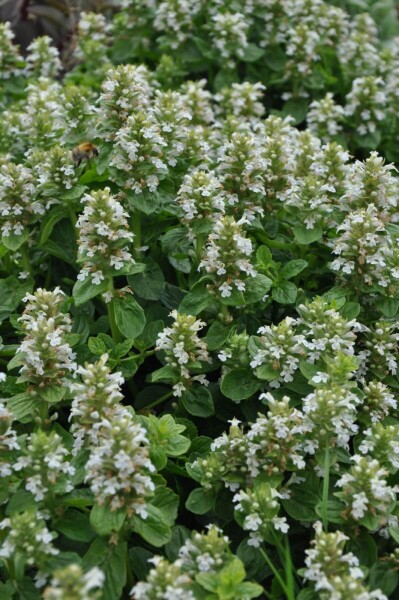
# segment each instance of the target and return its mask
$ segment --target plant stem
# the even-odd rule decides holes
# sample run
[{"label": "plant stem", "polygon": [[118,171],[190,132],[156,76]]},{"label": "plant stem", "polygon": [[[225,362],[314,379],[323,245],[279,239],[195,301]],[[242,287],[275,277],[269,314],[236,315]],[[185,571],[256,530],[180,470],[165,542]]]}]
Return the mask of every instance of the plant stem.
[{"label": "plant stem", "polygon": [[21,247],[20,249],[22,257],[23,270],[29,273],[32,277],[32,268],[29,255],[28,248],[26,243],[24,243]]},{"label": "plant stem", "polygon": [[273,240],[263,235],[262,234],[261,240],[265,245],[271,248],[282,249],[282,250],[287,249],[292,249],[295,245],[291,242],[280,242],[276,240]]},{"label": "plant stem", "polygon": [[147,411],[147,409],[151,409],[157,406],[169,398],[173,395],[173,392],[171,391],[162,396],[152,403],[144,407]]},{"label": "plant stem", "polygon": [[294,573],[295,573],[292,561],[289,539],[288,535],[285,535],[285,569],[287,582],[287,586],[289,594],[289,597],[295,600],[295,582]]},{"label": "plant stem", "polygon": [[327,533],[328,529],[328,507],[329,485],[330,466],[329,453],[330,447],[328,439],[326,443],[324,466],[324,477],[323,481],[322,502],[322,517],[324,529]]},{"label": "plant stem", "polygon": [[126,582],[127,585],[129,590],[131,589],[135,581],[130,565],[129,554],[129,547],[127,544],[126,551],[125,559],[126,565],[126,573],[127,577]]},{"label": "plant stem", "polygon": [[145,352],[137,354],[130,355],[120,360],[122,361],[119,362],[123,362],[132,359],[137,360],[141,358],[145,358],[147,357],[155,354],[155,350],[153,350],[151,351]]},{"label": "plant stem", "polygon": [[75,212],[72,207],[69,207],[68,211],[71,223],[74,229],[75,229],[77,220],[77,217]]},{"label": "plant stem", "polygon": [[222,303],[220,303],[220,314],[224,323],[228,323],[229,319],[229,310],[228,306]]},{"label": "plant stem", "polygon": [[288,589],[286,585],[281,576],[266,553],[262,548],[259,548],[260,552],[262,555],[266,563],[276,578],[279,584],[286,596],[289,600],[295,600],[294,596],[290,596],[289,593]]},{"label": "plant stem", "polygon": [[131,228],[134,235],[133,244],[134,252],[137,256],[137,251],[141,246],[141,215],[139,211],[135,211],[131,218]]},{"label": "plant stem", "polygon": [[273,532],[273,537],[275,541],[279,554],[280,560],[284,568],[286,579],[287,593],[287,597],[291,600],[295,600],[295,585],[294,572],[288,535],[284,535],[285,544],[283,546],[277,533]]},{"label": "plant stem", "polygon": [[[116,324],[114,304],[113,298],[111,301],[107,303],[108,318],[112,335],[113,340],[116,344],[121,341],[121,335],[118,328]],[[113,280],[114,279],[110,278],[108,287],[108,291],[114,294],[114,289]]]}]

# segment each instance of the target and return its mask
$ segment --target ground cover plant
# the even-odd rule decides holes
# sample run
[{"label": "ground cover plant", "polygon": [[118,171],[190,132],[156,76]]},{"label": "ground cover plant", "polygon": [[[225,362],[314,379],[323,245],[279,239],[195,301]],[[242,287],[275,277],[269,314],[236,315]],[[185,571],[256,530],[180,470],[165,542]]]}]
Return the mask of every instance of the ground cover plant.
[{"label": "ground cover plant", "polygon": [[394,2],[324,2],[320,0],[123,1],[108,20],[102,13],[83,13],[61,55],[48,36],[36,38],[23,56],[14,42],[10,23],[0,23],[0,367],[0,600],[244,600],[254,598],[301,600],[381,600],[398,598],[399,536],[399,445],[398,396],[399,307],[398,140],[399,33]]}]

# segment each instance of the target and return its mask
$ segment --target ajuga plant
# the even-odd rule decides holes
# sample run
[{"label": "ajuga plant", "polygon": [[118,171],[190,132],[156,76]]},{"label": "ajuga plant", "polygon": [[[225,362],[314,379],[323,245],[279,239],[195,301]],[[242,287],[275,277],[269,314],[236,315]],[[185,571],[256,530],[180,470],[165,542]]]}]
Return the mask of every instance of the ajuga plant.
[{"label": "ajuga plant", "polygon": [[24,54],[15,44],[11,24],[0,24],[0,600],[196,600],[394,600],[398,598],[399,488],[399,256],[398,99],[399,77],[398,26],[394,2],[327,2],[323,0],[244,1],[120,0],[111,12],[82,12],[67,47],[60,48],[45,34],[33,40]]}]

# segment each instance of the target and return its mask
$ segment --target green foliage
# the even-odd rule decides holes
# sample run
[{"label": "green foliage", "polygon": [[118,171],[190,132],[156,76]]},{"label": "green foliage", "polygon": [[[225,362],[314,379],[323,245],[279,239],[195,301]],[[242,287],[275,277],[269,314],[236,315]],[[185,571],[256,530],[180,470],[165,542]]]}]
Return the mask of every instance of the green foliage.
[{"label": "green foliage", "polygon": [[6,600],[105,600],[175,598],[203,600],[370,598],[398,598],[398,413],[399,297],[398,58],[395,43],[399,30],[394,2],[300,0],[237,2],[135,2],[105,3],[66,3],[27,4],[18,21],[16,2],[13,24],[26,18],[61,44],[39,35],[22,54],[9,24],[0,23],[0,502],[1,506],[0,597]]}]

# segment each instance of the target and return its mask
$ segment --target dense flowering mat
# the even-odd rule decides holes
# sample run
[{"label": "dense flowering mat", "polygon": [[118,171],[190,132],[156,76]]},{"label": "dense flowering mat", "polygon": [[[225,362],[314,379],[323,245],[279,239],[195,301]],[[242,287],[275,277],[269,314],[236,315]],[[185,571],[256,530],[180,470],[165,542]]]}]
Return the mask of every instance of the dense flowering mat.
[{"label": "dense flowering mat", "polygon": [[320,0],[166,0],[125,0],[112,18],[85,12],[63,57],[47,37],[35,38],[22,59],[9,24],[0,24],[0,311],[2,343],[0,350],[0,600],[245,600],[253,598],[300,600],[381,600],[398,598],[399,486],[398,356],[399,346],[399,181],[394,163],[398,160],[399,40],[394,2],[324,2]]}]

